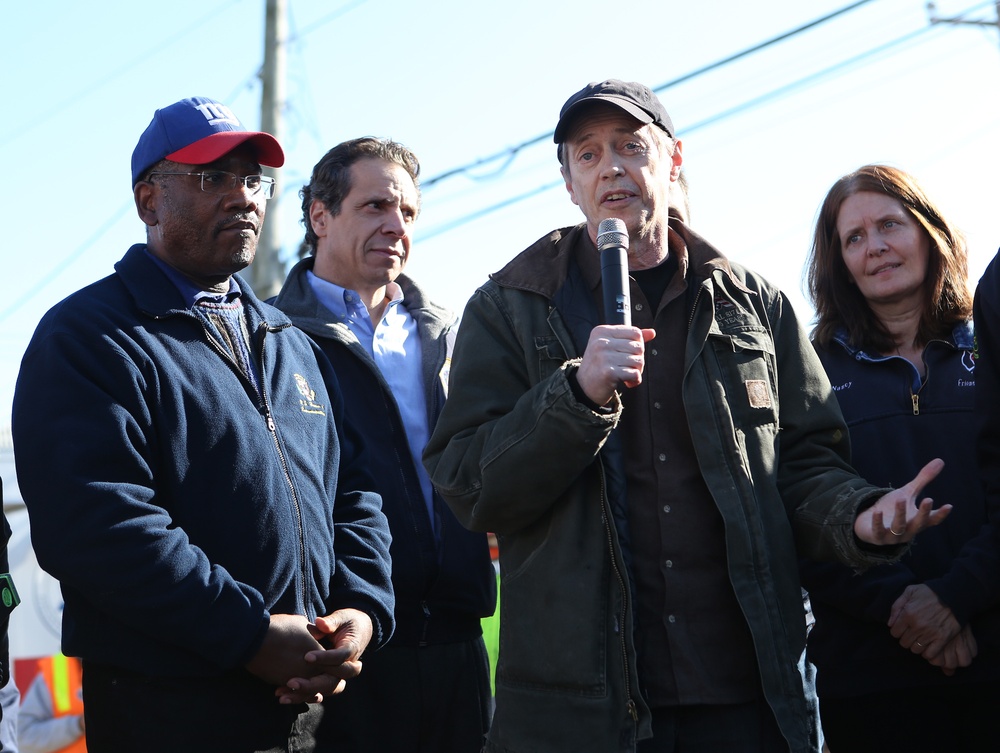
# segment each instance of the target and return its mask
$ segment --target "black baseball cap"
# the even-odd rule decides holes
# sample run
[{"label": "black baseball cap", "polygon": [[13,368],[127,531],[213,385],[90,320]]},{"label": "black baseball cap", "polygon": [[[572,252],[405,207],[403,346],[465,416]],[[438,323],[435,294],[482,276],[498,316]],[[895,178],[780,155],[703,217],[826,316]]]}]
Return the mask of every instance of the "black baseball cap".
[{"label": "black baseball cap", "polygon": [[615,105],[644,124],[654,124],[666,132],[669,136],[674,137],[674,128],[670,117],[660,101],[649,88],[639,83],[622,81],[617,79],[611,79],[601,82],[592,82],[571,96],[562,107],[553,139],[556,144],[564,143],[575,116],[582,105],[589,102],[600,101]]}]

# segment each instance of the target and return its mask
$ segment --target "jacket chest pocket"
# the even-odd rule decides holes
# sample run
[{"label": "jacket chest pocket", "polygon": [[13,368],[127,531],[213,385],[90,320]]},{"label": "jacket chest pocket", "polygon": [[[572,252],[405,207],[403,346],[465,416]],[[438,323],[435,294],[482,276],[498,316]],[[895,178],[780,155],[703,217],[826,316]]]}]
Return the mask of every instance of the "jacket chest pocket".
[{"label": "jacket chest pocket", "polygon": [[717,363],[719,379],[724,389],[735,426],[744,429],[778,422],[777,383],[774,343],[768,331],[762,328],[746,328],[734,331],[714,333],[708,338]]},{"label": "jacket chest pocket", "polygon": [[560,369],[568,358],[565,348],[555,335],[539,335],[534,338],[535,356],[536,380],[541,381]]}]

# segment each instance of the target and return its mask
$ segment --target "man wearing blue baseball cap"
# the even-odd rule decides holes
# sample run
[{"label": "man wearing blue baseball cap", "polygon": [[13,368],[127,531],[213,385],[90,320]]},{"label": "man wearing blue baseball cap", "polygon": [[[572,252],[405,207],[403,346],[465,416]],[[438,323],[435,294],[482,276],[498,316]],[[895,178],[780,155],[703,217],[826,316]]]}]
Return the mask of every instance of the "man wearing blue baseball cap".
[{"label": "man wearing blue baseball cap", "polygon": [[131,247],[110,276],[73,294],[45,314],[24,354],[14,400],[13,422],[18,480],[28,509],[38,562],[60,581],[64,597],[62,652],[83,658],[87,743],[89,751],[311,751],[323,695],[338,692],[359,672],[361,652],[387,642],[393,629],[393,599],[389,573],[389,531],[357,437],[343,423],[343,401],[329,362],[283,314],[258,300],[237,272],[252,262],[273,183],[259,168],[283,164],[281,145],[269,134],[247,131],[225,104],[193,97],[158,110],[132,153],[132,183],[137,212],[146,226],[146,243]]}]

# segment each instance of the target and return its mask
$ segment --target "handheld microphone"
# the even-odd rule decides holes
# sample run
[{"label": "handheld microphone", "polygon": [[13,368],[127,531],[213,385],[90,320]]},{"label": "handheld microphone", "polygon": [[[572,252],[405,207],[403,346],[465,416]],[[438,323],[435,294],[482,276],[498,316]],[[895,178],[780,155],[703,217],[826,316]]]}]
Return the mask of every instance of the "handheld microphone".
[{"label": "handheld microphone", "polygon": [[609,218],[601,221],[598,227],[597,247],[601,255],[601,269],[605,323],[631,325],[627,253],[629,238],[625,223],[618,218]]}]

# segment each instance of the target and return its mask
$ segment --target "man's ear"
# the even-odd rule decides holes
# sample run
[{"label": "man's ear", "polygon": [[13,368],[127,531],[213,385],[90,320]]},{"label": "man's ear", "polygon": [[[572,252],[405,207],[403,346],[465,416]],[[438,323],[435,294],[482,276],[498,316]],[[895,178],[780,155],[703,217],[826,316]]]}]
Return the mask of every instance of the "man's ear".
[{"label": "man's ear", "polygon": [[309,220],[312,228],[317,237],[325,237],[327,230],[327,221],[330,215],[326,210],[325,203],[315,198],[310,205],[309,216]]},{"label": "man's ear", "polygon": [[143,222],[148,226],[153,227],[158,224],[157,208],[159,201],[159,192],[154,184],[148,181],[141,181],[133,187],[134,198],[138,215]]},{"label": "man's ear", "polygon": [[674,151],[672,157],[671,176],[671,180],[677,180],[683,163],[682,148],[682,142],[680,139],[676,139],[674,143]]}]

